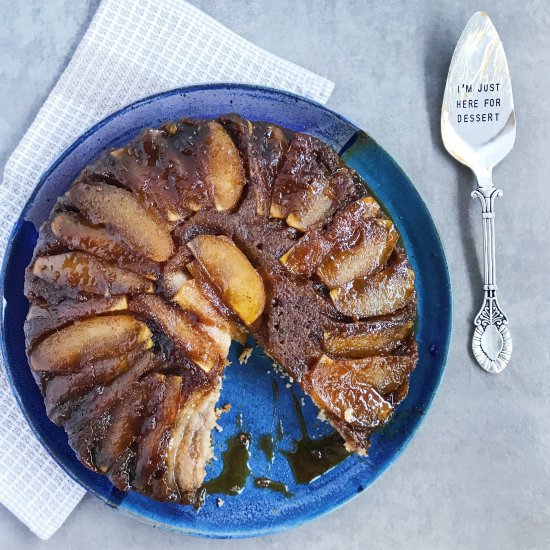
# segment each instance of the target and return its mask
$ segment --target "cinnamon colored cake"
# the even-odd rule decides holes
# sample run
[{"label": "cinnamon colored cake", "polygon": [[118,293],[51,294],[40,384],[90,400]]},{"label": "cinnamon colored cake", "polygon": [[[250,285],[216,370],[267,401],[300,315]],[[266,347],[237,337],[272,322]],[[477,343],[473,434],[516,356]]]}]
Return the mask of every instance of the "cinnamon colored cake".
[{"label": "cinnamon colored cake", "polygon": [[42,228],[26,277],[25,292],[31,303],[25,326],[28,360],[43,394],[49,419],[65,428],[71,445],[84,466],[104,474],[121,490],[135,489],[155,499],[193,502],[204,479],[206,462],[211,458],[211,432],[217,419],[216,407],[230,343],[251,334],[265,351],[310,397],[342,436],[348,449],[365,454],[373,430],[387,422],[408,391],[408,379],[417,362],[417,347],[412,330],[416,314],[415,278],[394,226],[355,172],[345,166],[334,150],[316,138],[270,124],[228,115],[215,120],[184,120],[144,131],[126,147],[105,152],[92,166],[88,166],[56,204]]}]

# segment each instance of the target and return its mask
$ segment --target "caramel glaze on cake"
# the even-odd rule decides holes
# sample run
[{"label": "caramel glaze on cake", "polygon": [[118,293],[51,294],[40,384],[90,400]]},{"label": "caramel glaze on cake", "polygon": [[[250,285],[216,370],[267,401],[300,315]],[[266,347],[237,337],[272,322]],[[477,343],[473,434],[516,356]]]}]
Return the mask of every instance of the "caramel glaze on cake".
[{"label": "caramel glaze on cake", "polygon": [[417,361],[417,346],[412,332],[416,311],[414,276],[394,227],[353,170],[346,167],[334,151],[318,139],[263,122],[252,122],[229,114],[215,121],[185,120],[142,132],[129,146],[106,152],[83,172],[56,205],[42,228],[26,277],[25,292],[31,303],[25,327],[28,360],[43,394],[50,420],[63,426],[79,459],[90,469],[106,474],[120,490],[134,489],[159,500],[193,502],[202,483],[211,450],[211,432],[217,420],[216,406],[231,339],[243,342],[249,332],[277,364],[304,389],[345,440],[348,449],[365,454],[373,430],[388,421],[397,404],[407,395],[409,375]]}]

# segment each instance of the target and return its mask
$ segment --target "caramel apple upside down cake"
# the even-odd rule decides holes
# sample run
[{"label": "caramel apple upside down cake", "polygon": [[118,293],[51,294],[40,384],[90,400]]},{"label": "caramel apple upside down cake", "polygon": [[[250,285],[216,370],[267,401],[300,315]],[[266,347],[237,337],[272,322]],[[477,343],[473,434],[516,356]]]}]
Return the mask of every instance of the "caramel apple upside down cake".
[{"label": "caramel apple upside down cake", "polygon": [[348,450],[366,454],[372,430],[384,424],[407,394],[409,376],[417,361],[417,345],[412,331],[417,309],[413,274],[395,228],[354,171],[345,166],[334,150],[318,139],[264,122],[251,122],[234,114],[211,120],[187,119],[144,131],[126,147],[107,151],[84,171],[57,202],[43,227],[26,275],[25,292],[31,304],[25,325],[26,347],[30,365],[43,394],[49,419],[64,428],[79,460],[89,469],[106,475],[119,490],[137,490],[155,499],[189,503],[195,500],[205,476],[205,467],[212,455],[211,432],[219,416],[216,408],[231,340],[244,342],[248,333],[282,369],[300,385],[343,438]]}]

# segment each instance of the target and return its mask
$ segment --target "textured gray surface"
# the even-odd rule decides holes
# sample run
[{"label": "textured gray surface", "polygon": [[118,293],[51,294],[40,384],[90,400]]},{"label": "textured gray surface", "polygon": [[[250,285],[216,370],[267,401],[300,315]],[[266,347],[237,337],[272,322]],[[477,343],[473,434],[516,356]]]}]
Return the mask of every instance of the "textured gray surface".
[{"label": "textured gray surface", "polygon": [[[549,321],[548,271],[550,267],[548,177],[550,166],[547,141],[550,107],[546,93],[550,88],[549,43],[550,5],[544,0],[519,3],[513,0],[444,2],[380,2],[263,0],[249,2],[193,0],[195,4],[253,42],[332,79],[337,87],[328,105],[363,127],[391,152],[413,180],[430,209],[445,245],[454,289],[454,331],[446,375],[431,412],[406,452],[378,483],[349,504],[325,518],[286,533],[259,540],[216,542],[216,547],[246,549],[253,548],[378,548],[398,545],[417,549],[470,548],[491,549],[550,548],[550,402],[548,398],[550,357],[547,336]],[[518,123],[516,149],[495,172],[495,181],[506,193],[497,203],[497,249],[501,302],[510,319],[515,351],[508,369],[498,377],[488,375],[475,366],[469,348],[471,321],[481,302],[480,214],[478,203],[468,197],[473,181],[469,173],[444,154],[439,136],[439,109],[449,61],[455,44],[469,16],[482,7],[489,12],[504,42],[512,75]],[[0,122],[0,166],[4,164],[68,60],[98,2],[62,0],[17,2],[0,0],[0,96],[2,103]],[[6,510],[0,507],[0,548],[190,548],[210,548],[214,543],[166,532],[130,520],[87,496],[51,541],[41,542]]]}]

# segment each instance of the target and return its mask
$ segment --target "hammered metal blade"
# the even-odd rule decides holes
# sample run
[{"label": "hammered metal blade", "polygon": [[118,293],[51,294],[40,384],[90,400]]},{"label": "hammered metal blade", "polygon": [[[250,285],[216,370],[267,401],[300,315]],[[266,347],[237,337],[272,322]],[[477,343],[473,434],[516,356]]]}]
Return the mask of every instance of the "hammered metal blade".
[{"label": "hammered metal blade", "polygon": [[488,15],[484,12],[477,12],[469,20],[459,40],[454,52],[447,80],[441,115],[441,130],[444,144],[449,153],[459,161],[471,167],[477,173],[481,170],[490,170],[507,155],[512,148],[515,140],[516,129],[514,107],[511,84],[507,61],[501,40]]}]

